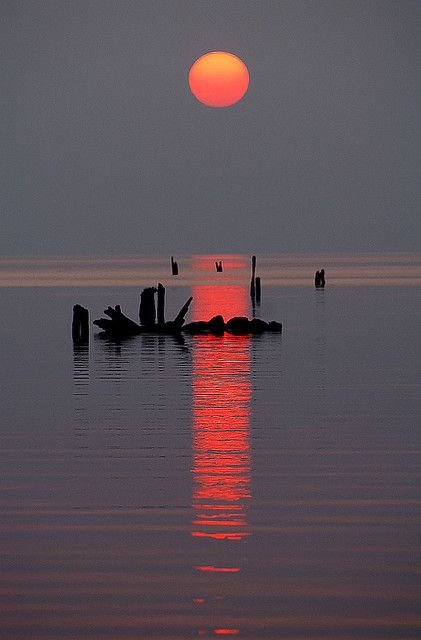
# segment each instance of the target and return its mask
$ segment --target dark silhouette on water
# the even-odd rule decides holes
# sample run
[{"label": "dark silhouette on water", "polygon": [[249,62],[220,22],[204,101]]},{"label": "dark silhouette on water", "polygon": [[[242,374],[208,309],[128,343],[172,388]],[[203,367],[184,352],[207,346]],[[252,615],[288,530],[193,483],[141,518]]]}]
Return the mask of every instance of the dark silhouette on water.
[{"label": "dark silhouette on water", "polygon": [[159,282],[157,290],[157,312],[158,316],[157,319],[158,325],[164,325],[165,321],[165,287]]},{"label": "dark silhouette on water", "polygon": [[316,271],[315,276],[314,282],[316,288],[324,288],[325,286],[325,273],[324,269],[319,270],[321,271]]},{"label": "dark silhouette on water", "polygon": [[218,272],[222,272],[223,270],[222,261],[216,262],[218,261],[215,261],[215,265],[217,273]]},{"label": "dark silhouette on water", "polygon": [[252,304],[253,316],[255,312],[256,302],[259,307],[261,299],[261,278],[255,276],[256,270],[256,256],[252,256],[252,271],[250,289],[250,293]]},{"label": "dark silhouette on water", "polygon": [[141,292],[141,296],[139,310],[139,316],[140,324],[145,327],[151,327],[155,326],[156,322],[155,294],[159,290],[154,287],[148,287]]},{"label": "dark silhouette on water", "polygon": [[256,261],[256,256],[252,255],[252,271],[250,289],[250,295],[253,300],[255,297],[255,281]]},{"label": "dark silhouette on water", "polygon": [[177,276],[178,274],[178,263],[175,261],[174,260],[173,256],[171,256],[171,262],[172,274],[173,276]]},{"label": "dark silhouette on water", "polygon": [[[183,332],[193,335],[206,334],[221,335],[225,332],[233,334],[256,334],[266,332],[272,332],[281,333],[283,324],[274,321],[268,322],[254,318],[250,320],[246,317],[233,317],[225,323],[221,315],[215,316],[208,321],[191,322],[185,325],[185,318],[193,297],[189,298],[172,321],[164,321],[164,304],[165,288],[159,283],[158,288],[152,287],[142,290],[139,314],[141,324],[138,324],[123,314],[119,305],[114,307],[109,306],[103,313],[109,318],[102,318],[95,320],[94,324],[104,331],[108,335],[114,339],[118,339],[146,333],[179,335]],[[155,321],[155,293],[158,293],[158,322]]]},{"label": "dark silhouette on water", "polygon": [[74,344],[85,344],[89,342],[89,311],[85,308],[78,304],[75,304],[73,308],[72,333],[72,337]]},{"label": "dark silhouette on water", "polygon": [[260,303],[261,299],[261,279],[260,277],[256,277],[256,302],[259,303]]}]

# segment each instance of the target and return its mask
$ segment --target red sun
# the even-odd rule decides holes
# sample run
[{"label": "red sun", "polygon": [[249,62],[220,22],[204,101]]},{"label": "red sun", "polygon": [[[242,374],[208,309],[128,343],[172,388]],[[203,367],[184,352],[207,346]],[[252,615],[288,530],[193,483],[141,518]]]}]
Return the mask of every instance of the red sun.
[{"label": "red sun", "polygon": [[246,93],[249,83],[249,73],[247,67],[241,59],[230,53],[222,51],[213,51],[205,54],[196,60],[189,71],[189,85],[192,92],[199,101],[210,107],[228,107],[239,101]]}]

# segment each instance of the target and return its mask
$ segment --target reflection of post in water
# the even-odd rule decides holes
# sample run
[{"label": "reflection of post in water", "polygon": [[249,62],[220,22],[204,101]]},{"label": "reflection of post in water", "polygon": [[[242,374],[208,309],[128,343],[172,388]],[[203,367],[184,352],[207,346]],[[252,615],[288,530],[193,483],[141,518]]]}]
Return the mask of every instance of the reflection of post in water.
[{"label": "reflection of post in water", "polygon": [[81,436],[88,427],[88,421],[86,405],[86,399],[88,395],[89,377],[89,343],[78,344],[74,341],[73,348],[73,381],[74,389],[73,394],[75,401],[75,429]]},{"label": "reflection of post in water", "polygon": [[315,365],[316,383],[315,387],[318,392],[324,393],[326,390],[326,380],[327,376],[326,367],[326,338],[325,315],[325,290],[321,288],[316,291],[315,298],[314,323],[316,328],[315,335]]},{"label": "reflection of post in water", "polygon": [[[241,570],[242,542],[250,533],[247,521],[247,504],[251,496],[250,415],[251,386],[250,377],[250,336],[230,336],[226,334],[219,337],[210,335],[197,337],[193,339],[193,475],[194,479],[193,500],[194,516],[192,534],[198,541],[200,563],[195,568],[207,577],[207,590],[215,588],[214,598],[218,599],[224,591],[235,590],[231,581],[237,581]],[[193,289],[193,314],[195,319],[222,313],[226,319],[234,315],[248,315],[248,292],[246,288],[229,286],[204,287],[198,286]],[[228,633],[239,633],[236,629],[224,629]],[[222,629],[213,629],[213,633],[220,633]],[[204,602],[204,598],[198,598],[196,602]]]}]

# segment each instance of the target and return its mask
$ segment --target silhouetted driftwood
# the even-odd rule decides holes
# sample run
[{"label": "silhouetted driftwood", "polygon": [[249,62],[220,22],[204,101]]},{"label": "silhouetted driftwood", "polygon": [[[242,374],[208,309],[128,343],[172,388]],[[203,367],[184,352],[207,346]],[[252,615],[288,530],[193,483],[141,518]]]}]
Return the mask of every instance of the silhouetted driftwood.
[{"label": "silhouetted driftwood", "polygon": [[223,317],[221,315],[217,315],[212,318],[208,321],[198,321],[189,323],[183,327],[182,331],[194,335],[206,334],[221,335],[225,332],[225,325]]},{"label": "silhouetted driftwood", "polygon": [[[162,333],[172,334],[179,333],[185,321],[185,317],[192,299],[191,296],[183,306],[173,321],[159,323],[151,322],[152,316],[152,310],[155,315],[155,303],[153,297],[156,292],[160,291],[162,297],[162,290],[166,291],[162,286],[161,290],[152,287],[142,291],[140,309],[139,313],[142,324],[138,324],[123,314],[119,304],[114,307],[108,307],[104,312],[109,318],[101,318],[94,321],[94,324],[111,336],[121,338],[146,333]],[[160,310],[160,316],[163,320],[163,306]]]},{"label": "silhouetted driftwood", "polygon": [[183,306],[177,315],[173,322],[173,326],[180,327],[184,324],[186,315],[190,305],[193,299],[191,296]]},{"label": "silhouetted driftwood", "polygon": [[[206,334],[221,335],[225,332],[236,335],[259,334],[265,332],[272,332],[281,333],[283,324],[274,321],[268,322],[254,318],[250,320],[246,317],[233,317],[225,323],[222,315],[216,315],[208,321],[191,322],[185,325],[185,318],[193,298],[189,298],[172,321],[164,321],[164,304],[165,288],[159,283],[158,288],[150,287],[142,291],[141,298],[140,312],[139,312],[141,324],[138,324],[123,314],[119,305],[107,308],[104,313],[108,318],[95,319],[94,324],[100,328],[111,337],[119,339],[145,333],[167,334],[178,335],[182,332],[194,335]],[[156,292],[158,296],[158,322],[152,322],[152,318],[155,318],[155,306],[154,297]]]},{"label": "silhouetted driftwood", "polygon": [[136,335],[142,332],[142,327],[123,314],[119,305],[117,305],[113,308],[109,306],[103,313],[109,317],[109,319],[100,318],[100,319],[94,321],[94,324],[102,329],[106,332],[115,336],[129,336]]},{"label": "silhouetted driftwood", "polygon": [[72,332],[72,339],[75,344],[86,344],[89,340],[89,311],[85,308],[78,304],[73,307]]},{"label": "silhouetted driftwood", "polygon": [[278,333],[282,332],[282,324],[274,321],[266,322],[260,319],[252,319],[250,320],[246,317],[233,317],[225,323],[222,316],[215,316],[208,322],[202,321],[189,323],[182,328],[182,331],[194,335],[207,334],[220,335],[226,332],[235,335],[260,334],[266,332],[274,332]]},{"label": "silhouetted driftwood", "polygon": [[221,259],[218,263],[218,261],[215,261],[215,265],[216,269],[217,272],[221,272],[223,271],[223,267]]}]

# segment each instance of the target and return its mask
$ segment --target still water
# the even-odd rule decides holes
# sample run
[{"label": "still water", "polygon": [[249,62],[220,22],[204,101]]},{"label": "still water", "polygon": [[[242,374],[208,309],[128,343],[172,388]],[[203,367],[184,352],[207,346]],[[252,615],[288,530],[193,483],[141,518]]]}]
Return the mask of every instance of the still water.
[{"label": "still water", "polygon": [[[421,379],[420,374],[421,256],[364,256],[353,257],[275,256],[257,259],[263,286],[262,304],[253,310],[249,298],[249,256],[223,256],[224,273],[216,274],[212,257],[180,258],[180,276],[169,276],[169,260],[136,258],[0,261],[1,352],[0,637],[10,640],[184,638],[227,636],[261,639],[413,639],[421,637]],[[173,317],[190,294],[194,298],[188,320],[209,319],[213,314],[253,316],[284,322],[284,333],[256,336],[186,337],[183,345],[169,336],[141,336],[119,343],[103,340],[93,327],[89,346],[72,347],[70,328],[72,304],[88,306],[93,320],[110,304],[121,304],[123,311],[137,320],[140,288],[160,281],[167,287],[167,318]],[[327,289],[315,290],[312,283],[315,269],[326,267]]]}]

